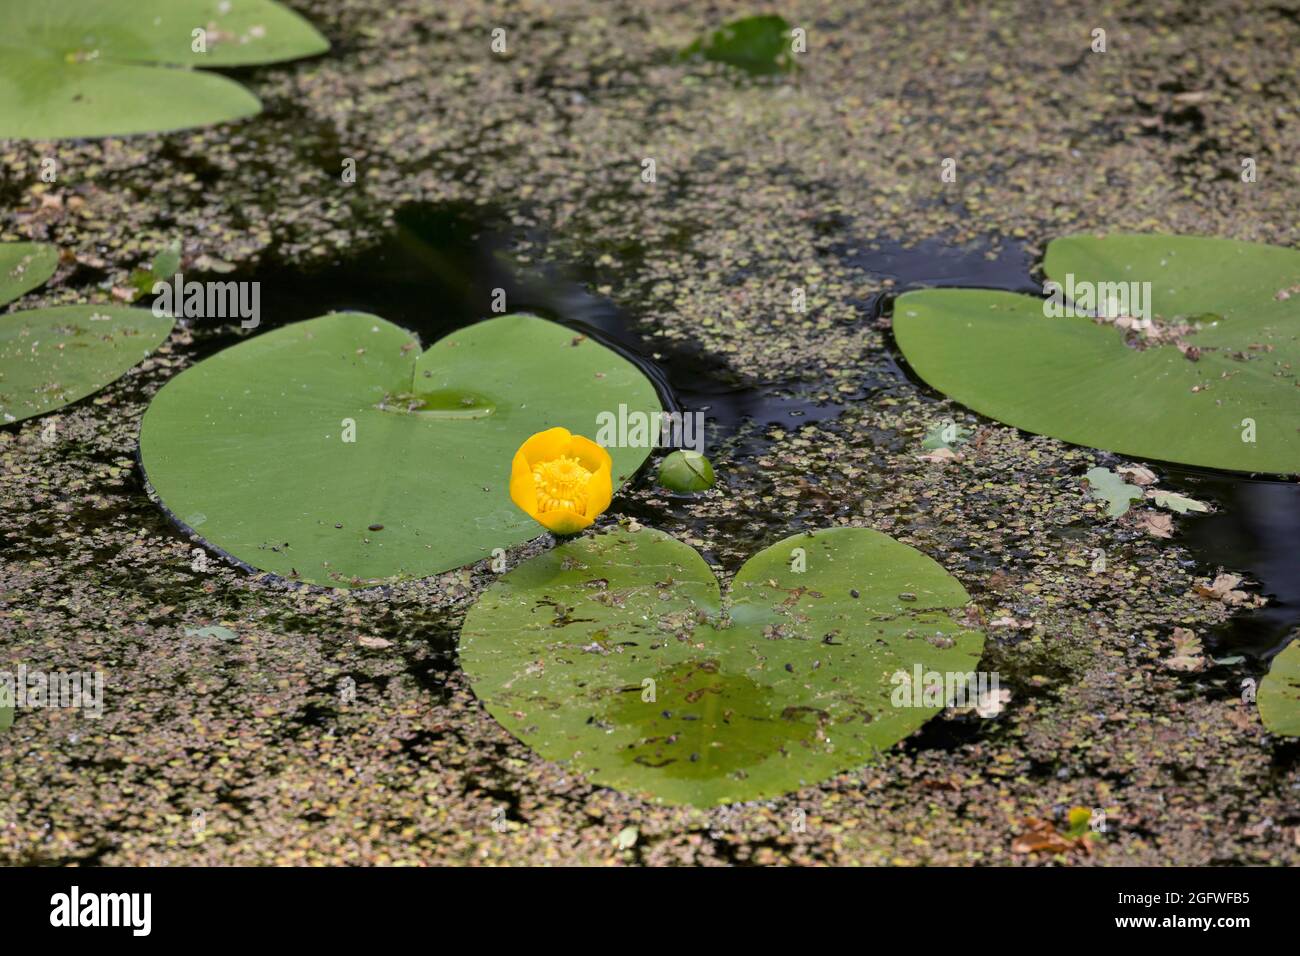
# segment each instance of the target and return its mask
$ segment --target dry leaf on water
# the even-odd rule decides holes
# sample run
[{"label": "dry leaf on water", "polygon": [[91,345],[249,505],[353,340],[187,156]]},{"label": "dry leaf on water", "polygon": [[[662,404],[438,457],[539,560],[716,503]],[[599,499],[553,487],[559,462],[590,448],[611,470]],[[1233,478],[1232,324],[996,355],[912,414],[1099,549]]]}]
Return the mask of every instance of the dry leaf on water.
[{"label": "dry leaf on water", "polygon": [[1144,513],[1140,517],[1138,521],[1139,528],[1156,537],[1168,538],[1172,536],[1173,525],[1171,516],[1166,514]]},{"label": "dry leaf on water", "polygon": [[1210,584],[1196,584],[1196,590],[1198,594],[1231,606],[1261,607],[1266,603],[1265,599],[1236,588],[1242,581],[1241,576],[1225,573],[1219,573]]},{"label": "dry leaf on water", "polygon": [[1125,466],[1117,469],[1118,474],[1130,483],[1144,487],[1154,484],[1157,479],[1153,471],[1142,466]]},{"label": "dry leaf on water", "polygon": [[1171,637],[1174,644],[1174,654],[1163,662],[1168,669],[1190,672],[1204,669],[1203,646],[1194,631],[1176,626]]},{"label": "dry leaf on water", "polygon": [[1026,818],[1023,823],[1027,830],[1014,838],[1011,848],[1013,853],[1024,854],[1035,852],[1064,853],[1077,850],[1087,854],[1091,854],[1091,843],[1089,834],[1077,837],[1070,837],[1060,834],[1050,822],[1034,818]]}]

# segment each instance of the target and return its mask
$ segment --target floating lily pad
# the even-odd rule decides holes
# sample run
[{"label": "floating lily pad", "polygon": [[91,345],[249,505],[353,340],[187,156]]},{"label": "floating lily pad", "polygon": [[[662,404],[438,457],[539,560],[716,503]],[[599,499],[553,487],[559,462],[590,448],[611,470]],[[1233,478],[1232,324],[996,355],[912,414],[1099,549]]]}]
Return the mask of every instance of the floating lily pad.
[{"label": "floating lily pad", "polygon": [[1257,696],[1258,709],[1264,724],[1273,733],[1286,736],[1300,736],[1300,641],[1294,641],[1273,659],[1269,671],[1260,684]]},{"label": "floating lily pad", "polygon": [[[428,575],[474,562],[537,536],[539,527],[510,501],[508,486],[513,455],[528,436],[557,425],[590,436],[600,413],[620,407],[657,410],[660,402],[651,383],[631,362],[592,340],[552,322],[521,314],[473,324],[442,339],[422,354],[414,335],[372,314],[338,313],[276,329],[230,348],[178,375],[159,392],[142,420],[140,444],[144,473],[163,506],[209,544],[252,567],[310,583],[345,587]],[[650,448],[610,448],[616,487],[643,464]]]},{"label": "floating lily pad", "polygon": [[[895,304],[894,329],[898,344],[915,371],[929,384],[978,412],[1016,427],[1074,443],[1147,458],[1241,471],[1293,473],[1300,467],[1300,251],[1253,243],[1193,237],[1122,235],[1057,239],[1048,245],[1044,271],[1053,281],[1080,289],[1082,284],[1150,282],[1153,325],[1149,333],[1084,316],[1048,317],[1042,299],[1004,292],[940,289],[905,293]],[[1100,293],[1093,300],[1104,306],[1113,296]]]},{"label": "floating lily pad", "polygon": [[5,304],[44,284],[53,274],[58,264],[58,251],[54,246],[42,243],[16,242],[0,244],[0,306]]},{"label": "floating lily pad", "polygon": [[772,74],[791,70],[794,66],[789,23],[779,15],[758,15],[739,19],[725,25],[705,38],[696,41],[683,52],[685,56],[703,55],[708,60],[725,63],[753,74]]},{"label": "floating lily pad", "polygon": [[[0,424],[15,422],[49,412],[87,396],[110,384],[155,350],[169,334],[174,322],[170,317],[155,317],[150,311],[103,305],[77,305],[0,314]],[[45,282],[53,273],[59,256],[56,249],[45,244],[17,243],[0,245],[0,306]]]},{"label": "floating lily pad", "polygon": [[[15,2],[2,3],[4,27],[0,35],[0,139],[47,139],[117,135],[188,128],[248,117],[262,109],[256,97],[230,78],[189,68],[242,66],[277,62],[316,54],[328,49],[328,43],[304,18],[273,0],[60,0],[49,2]],[[193,31],[203,29],[206,52],[196,52]]]},{"label": "floating lily pad", "polygon": [[644,528],[578,538],[522,564],[490,587],[468,613],[460,639],[460,661],[476,693],[501,724],[547,759],[571,763],[599,784],[702,806],[778,795],[855,767],[910,734],[942,707],[894,706],[899,672],[971,673],[982,655],[983,635],[964,626],[951,613],[969,600],[963,587],[932,559],[876,531],[844,528],[789,537],[752,557],[736,576],[725,600],[712,570],[692,548],[660,532]]}]

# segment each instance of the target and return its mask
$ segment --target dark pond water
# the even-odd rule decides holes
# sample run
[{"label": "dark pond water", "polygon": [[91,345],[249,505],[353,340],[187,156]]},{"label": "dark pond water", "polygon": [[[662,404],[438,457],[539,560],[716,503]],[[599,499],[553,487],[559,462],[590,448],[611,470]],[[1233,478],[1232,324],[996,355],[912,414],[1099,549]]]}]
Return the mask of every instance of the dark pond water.
[{"label": "dark pond water", "polygon": [[[778,423],[791,427],[837,417],[844,404],[807,398],[796,382],[754,383],[695,348],[652,340],[639,331],[635,318],[587,289],[598,280],[594,270],[545,266],[523,271],[506,257],[507,235],[496,216],[479,208],[414,205],[401,210],[387,239],[340,261],[305,268],[279,261],[273,253],[256,266],[226,275],[185,277],[261,282],[261,331],[338,310],[371,311],[417,333],[426,346],[452,331],[491,315],[494,290],[504,289],[509,311],[528,311],[569,325],[604,342],[638,364],[655,384],[667,408],[706,413],[708,447],[736,439],[741,457],[763,451],[763,425]],[[1215,513],[1180,517],[1175,540],[1187,546],[1205,576],[1222,567],[1248,576],[1271,601],[1265,609],[1240,614],[1205,638],[1215,656],[1242,654],[1260,663],[1282,648],[1300,623],[1300,563],[1294,556],[1300,540],[1300,483],[1179,466],[1160,466],[1161,485],[1213,503]],[[834,253],[863,272],[893,281],[886,293],[856,302],[864,323],[889,313],[896,294],[920,287],[981,287],[1032,294],[1041,292],[1034,254],[1019,243],[956,246],[928,240],[907,248],[897,243],[864,241],[840,246]],[[838,401],[863,401],[879,389],[906,385],[941,399],[913,374],[893,347],[883,377],[863,381],[861,392]],[[217,329],[196,329],[195,349],[203,358],[245,337],[232,325]]]}]

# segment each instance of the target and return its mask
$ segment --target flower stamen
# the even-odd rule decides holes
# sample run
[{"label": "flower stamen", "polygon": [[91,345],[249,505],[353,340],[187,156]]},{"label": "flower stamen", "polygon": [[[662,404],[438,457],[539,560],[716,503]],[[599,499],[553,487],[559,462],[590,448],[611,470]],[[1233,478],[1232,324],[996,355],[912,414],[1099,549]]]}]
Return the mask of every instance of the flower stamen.
[{"label": "flower stamen", "polygon": [[587,504],[589,487],[593,473],[582,465],[578,458],[563,456],[534,465],[532,473],[536,489],[538,513],[544,513],[555,510],[563,510],[585,514]]}]

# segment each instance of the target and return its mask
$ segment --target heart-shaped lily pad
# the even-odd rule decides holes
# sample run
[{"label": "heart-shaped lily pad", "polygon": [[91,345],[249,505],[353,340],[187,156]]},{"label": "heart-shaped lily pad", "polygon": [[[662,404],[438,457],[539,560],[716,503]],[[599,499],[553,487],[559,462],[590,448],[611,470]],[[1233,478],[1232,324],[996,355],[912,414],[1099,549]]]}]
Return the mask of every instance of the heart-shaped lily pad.
[{"label": "heart-shaped lily pad", "polygon": [[[90,395],[114,381],[155,350],[169,334],[174,322],[169,316],[157,317],[147,310],[101,305],[77,305],[23,311],[0,315],[0,423],[8,423],[40,415]],[[42,284],[53,274],[58,258],[57,250],[47,244],[17,243],[0,245],[0,306]]]},{"label": "heart-shaped lily pad", "polygon": [[[142,420],[140,444],[143,468],[154,491],[171,513],[211,545],[254,567],[306,582],[345,587],[431,574],[474,562],[537,536],[542,529],[512,503],[508,490],[512,457],[529,435],[556,426],[593,436],[599,414],[625,405],[655,413],[662,408],[653,386],[634,364],[602,345],[555,323],[527,315],[504,316],[466,327],[440,340],[422,355],[414,335],[378,317],[359,313],[337,313],[273,330],[238,344],[181,373],[159,392]],[[616,486],[643,464],[650,448],[610,448]]]},{"label": "heart-shaped lily pad", "polygon": [[[1083,305],[1086,294],[1097,311],[1111,312],[1111,320],[1045,314],[1044,299],[1002,292],[940,289],[905,293],[895,304],[894,329],[898,344],[912,367],[926,382],[968,407],[1004,423],[1078,444],[1142,457],[1231,470],[1290,473],[1300,469],[1300,251],[1254,243],[1195,237],[1119,235],[1057,239],[1047,246],[1045,273]],[[1119,311],[1138,312],[1132,292],[1143,296],[1148,282],[1151,325],[1139,328]],[[1107,308],[1128,294],[1129,310]]]},{"label": "heart-shaped lily pad", "polygon": [[1289,645],[1273,659],[1269,671],[1260,684],[1257,697],[1257,702],[1262,721],[1272,733],[1287,736],[1300,736],[1300,639]]},{"label": "heart-shaped lily pad", "polygon": [[187,128],[247,117],[261,111],[258,99],[232,79],[185,67],[224,67],[279,62],[326,51],[329,43],[301,16],[273,0],[3,0],[0,4],[0,139],[46,139],[116,135]]},{"label": "heart-shaped lily pad", "polygon": [[946,675],[971,674],[979,659],[985,638],[952,615],[969,600],[963,587],[932,559],[876,531],[845,527],[787,538],[752,557],[736,576],[724,601],[713,572],[694,549],[656,530],[641,528],[578,538],[524,563],[488,588],[468,614],[460,636],[460,661],[477,695],[501,724],[547,759],[570,763],[601,784],[701,806],[779,795],[860,765],[915,730],[943,707],[923,699],[920,686],[908,697],[898,674]]}]

